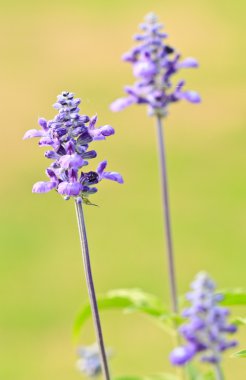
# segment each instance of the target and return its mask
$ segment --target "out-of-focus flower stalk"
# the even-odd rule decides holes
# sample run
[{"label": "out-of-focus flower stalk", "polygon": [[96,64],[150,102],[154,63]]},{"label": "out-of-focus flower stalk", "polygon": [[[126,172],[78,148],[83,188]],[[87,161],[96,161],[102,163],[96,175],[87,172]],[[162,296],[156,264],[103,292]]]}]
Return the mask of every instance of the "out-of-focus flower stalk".
[{"label": "out-of-focus flower stalk", "polygon": [[165,148],[164,134],[163,131],[162,119],[159,115],[156,118],[157,138],[158,142],[159,158],[160,171],[161,187],[161,192],[163,212],[164,225],[165,229],[167,256],[168,271],[170,288],[171,297],[172,309],[175,313],[178,313],[177,287],[176,284],[175,267],[173,249],[173,245],[171,229],[170,210],[169,198],[168,189],[167,170]]}]

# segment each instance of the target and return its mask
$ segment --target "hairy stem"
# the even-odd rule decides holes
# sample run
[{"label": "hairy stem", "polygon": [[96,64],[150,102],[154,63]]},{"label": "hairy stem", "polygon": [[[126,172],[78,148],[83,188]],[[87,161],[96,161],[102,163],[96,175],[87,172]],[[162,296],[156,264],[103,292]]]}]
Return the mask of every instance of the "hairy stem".
[{"label": "hairy stem", "polygon": [[158,142],[159,152],[160,175],[161,181],[161,193],[162,197],[163,213],[165,229],[166,240],[167,258],[168,270],[169,280],[171,299],[172,308],[173,312],[178,313],[178,305],[176,283],[175,274],[174,259],[172,238],[171,231],[170,211],[168,191],[167,174],[166,162],[165,151],[164,136],[163,131],[162,120],[160,116],[157,116],[157,124],[156,122]]},{"label": "hairy stem", "polygon": [[100,319],[96,297],[91,268],[89,251],[86,230],[84,218],[83,209],[82,203],[75,201],[75,204],[77,217],[79,233],[84,267],[87,286],[90,302],[95,331],[100,354],[103,375],[105,380],[110,380],[110,376],[109,371],[107,359],[104,343]]}]

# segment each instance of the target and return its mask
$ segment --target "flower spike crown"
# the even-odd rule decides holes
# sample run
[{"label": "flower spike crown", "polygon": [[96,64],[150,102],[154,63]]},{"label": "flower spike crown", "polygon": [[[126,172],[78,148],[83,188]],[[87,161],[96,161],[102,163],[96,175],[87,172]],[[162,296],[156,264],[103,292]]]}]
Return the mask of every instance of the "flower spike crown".
[{"label": "flower spike crown", "polygon": [[227,334],[232,334],[237,331],[237,327],[233,324],[228,323],[227,318],[229,314],[229,310],[217,304],[224,299],[222,295],[215,292],[215,284],[206,273],[199,273],[191,285],[192,291],[187,294],[187,298],[192,305],[183,312],[183,316],[189,319],[189,322],[181,326],[180,332],[187,343],[185,346],[175,348],[171,354],[170,359],[173,365],[183,365],[192,360],[196,354],[200,354],[200,359],[202,362],[219,363],[223,352],[228,349],[237,345],[237,341],[233,340],[227,340]]},{"label": "flower spike crown", "polygon": [[98,191],[95,185],[103,179],[108,179],[123,184],[123,177],[117,172],[106,172],[107,161],[100,162],[96,171],[91,171],[85,172],[80,169],[89,164],[87,160],[97,157],[96,150],[89,150],[89,145],[92,141],[99,140],[103,140],[110,135],[114,134],[114,130],[111,126],[107,125],[96,128],[97,116],[89,117],[86,115],[79,115],[80,110],[78,106],[82,100],[74,97],[74,93],[63,92],[57,98],[54,108],[58,110],[58,114],[53,119],[48,121],[43,118],[38,119],[41,130],[32,129],[26,132],[23,139],[40,137],[39,146],[50,146],[52,149],[45,152],[45,157],[53,161],[46,171],[49,181],[43,182],[38,182],[34,184],[32,191],[36,193],[46,193],[53,189],[57,190],[66,200],[72,197],[76,197],[77,199],[89,204],[88,196]]},{"label": "flower spike crown", "polygon": [[138,34],[133,38],[141,43],[123,55],[122,60],[129,62],[133,65],[133,73],[137,80],[133,86],[125,86],[126,97],[118,99],[111,104],[111,110],[117,112],[133,104],[147,104],[149,116],[155,115],[162,117],[166,116],[169,104],[176,102],[182,99],[184,99],[192,103],[198,103],[202,100],[196,91],[183,91],[185,81],[181,80],[174,86],[171,81],[173,75],[183,68],[194,68],[198,67],[197,61],[193,58],[188,58],[181,60],[181,55],[172,47],[163,43],[168,34],[161,32],[163,25],[159,23],[155,13],[151,13],[146,16],[144,24],[140,24],[140,28],[144,33]]}]

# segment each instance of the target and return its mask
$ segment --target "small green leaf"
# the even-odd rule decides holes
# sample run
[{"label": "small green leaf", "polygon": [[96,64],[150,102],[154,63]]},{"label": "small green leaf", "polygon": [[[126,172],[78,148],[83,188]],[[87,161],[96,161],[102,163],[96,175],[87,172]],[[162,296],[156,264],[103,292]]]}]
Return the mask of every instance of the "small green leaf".
[{"label": "small green leaf", "polygon": [[[170,329],[174,324],[174,316],[167,312],[167,311],[161,300],[157,297],[151,294],[145,292],[139,289],[119,289],[110,291],[104,295],[99,295],[97,299],[99,310],[107,310],[118,309],[129,313],[135,312],[139,312],[152,317],[160,323],[163,323],[167,325],[170,324]],[[91,304],[87,303],[83,306],[81,311],[76,319],[74,326],[74,336],[77,337],[80,331],[87,319],[91,317],[91,310],[90,305]]]},{"label": "small green leaf", "polygon": [[246,305],[246,291],[245,289],[235,288],[236,289],[223,290],[217,293],[223,294],[224,298],[220,303],[226,306],[235,306]]},{"label": "small green leaf", "polygon": [[231,318],[231,323],[236,325],[237,326],[241,326],[246,325],[246,318],[242,317],[236,317],[232,319]]},{"label": "small green leaf", "polygon": [[237,358],[246,358],[246,349],[244,350],[243,350],[236,352],[233,356]]}]

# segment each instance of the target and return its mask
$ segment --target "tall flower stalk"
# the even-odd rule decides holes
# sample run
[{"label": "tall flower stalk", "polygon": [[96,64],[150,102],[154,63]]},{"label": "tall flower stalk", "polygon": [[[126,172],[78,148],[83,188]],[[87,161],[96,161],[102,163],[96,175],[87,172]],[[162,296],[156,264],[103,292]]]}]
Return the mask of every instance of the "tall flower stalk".
[{"label": "tall flower stalk", "polygon": [[75,204],[77,216],[78,226],[80,238],[82,254],[84,267],[87,286],[90,302],[93,320],[95,328],[96,336],[98,344],[101,361],[101,366],[104,377],[106,380],[110,380],[109,367],[108,369],[107,357],[105,349],[103,336],[100,319],[96,297],[91,268],[90,258],[87,237],[86,228],[84,219],[82,202],[75,199]]},{"label": "tall flower stalk", "polygon": [[39,119],[40,130],[33,129],[26,132],[24,139],[35,137],[40,137],[39,145],[52,148],[45,153],[45,157],[53,161],[46,171],[49,181],[41,181],[34,184],[32,192],[37,193],[45,193],[55,189],[66,200],[74,198],[77,217],[86,281],[94,324],[97,341],[101,362],[101,367],[105,380],[110,380],[110,376],[100,319],[96,297],[90,261],[90,257],[85,224],[83,210],[83,204],[92,204],[89,199],[89,196],[97,192],[95,185],[105,178],[119,183],[123,183],[123,178],[118,172],[106,172],[107,161],[102,161],[98,166],[96,171],[86,171],[81,169],[89,164],[87,160],[94,158],[98,155],[95,150],[89,150],[89,145],[92,141],[99,140],[103,140],[108,136],[114,134],[114,130],[111,126],[107,125],[96,128],[97,116],[90,117],[86,115],[80,115],[78,106],[82,100],[75,99],[73,94],[68,92],[64,92],[57,97],[57,101],[53,106],[58,110],[58,114],[53,119],[48,121],[43,118]]},{"label": "tall flower stalk", "polygon": [[123,60],[129,62],[133,65],[133,73],[137,80],[133,86],[126,86],[125,89],[127,96],[116,100],[111,105],[111,111],[120,111],[129,106],[135,104],[145,104],[148,108],[148,114],[156,118],[157,136],[159,151],[160,172],[162,191],[163,216],[164,220],[166,238],[168,270],[172,309],[176,314],[178,311],[177,289],[174,262],[173,244],[171,230],[170,206],[169,202],[165,146],[163,138],[163,130],[162,119],[168,115],[169,105],[178,101],[184,99],[192,103],[200,103],[200,96],[194,91],[184,90],[185,81],[181,80],[174,84],[171,81],[172,76],[182,68],[193,68],[198,67],[197,61],[193,58],[187,58],[181,61],[181,55],[172,47],[164,42],[168,34],[161,32],[162,26],[154,13],[150,13],[145,17],[145,22],[140,25],[140,29],[144,32],[135,36],[135,40],[140,43],[128,52],[123,55]]}]

